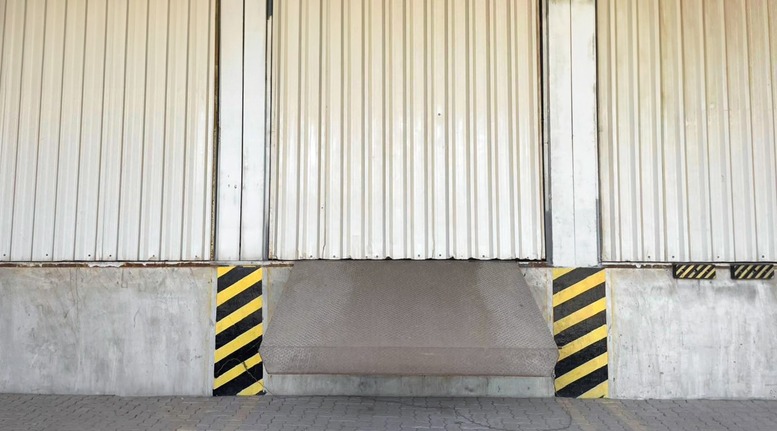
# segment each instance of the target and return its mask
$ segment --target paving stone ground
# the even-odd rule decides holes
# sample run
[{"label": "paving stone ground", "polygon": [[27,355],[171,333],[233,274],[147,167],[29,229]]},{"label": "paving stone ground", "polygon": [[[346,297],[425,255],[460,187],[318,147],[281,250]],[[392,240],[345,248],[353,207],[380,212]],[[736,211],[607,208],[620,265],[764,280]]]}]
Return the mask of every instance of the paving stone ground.
[{"label": "paving stone ground", "polygon": [[297,430],[530,430],[538,431],[643,430],[683,431],[688,430],[777,430],[777,401],[633,401],[549,399],[484,399],[312,397],[196,398],[165,397],[135,398],[92,396],[0,395],[0,430],[131,431],[268,430],[288,431]]}]

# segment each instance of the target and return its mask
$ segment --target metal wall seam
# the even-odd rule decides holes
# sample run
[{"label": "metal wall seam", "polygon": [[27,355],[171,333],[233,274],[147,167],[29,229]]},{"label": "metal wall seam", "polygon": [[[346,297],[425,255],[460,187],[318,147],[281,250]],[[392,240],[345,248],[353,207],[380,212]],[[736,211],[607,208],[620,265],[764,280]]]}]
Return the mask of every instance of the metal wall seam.
[{"label": "metal wall seam", "polygon": [[67,2],[26,0],[0,3],[2,24],[0,86],[0,219],[0,261],[24,262],[117,261],[164,261],[209,259],[210,237],[210,155],[213,121],[207,117],[213,103],[213,1],[156,1],[100,0]]},{"label": "metal wall seam", "polygon": [[717,261],[777,261],[777,106],[777,4],[768,0],[711,1],[695,0],[663,0],[655,3],[632,0],[609,0],[599,3],[599,107],[602,180],[603,260],[608,261]]},{"label": "metal wall seam", "polygon": [[473,2],[437,0],[427,2],[334,0],[330,1],[286,0],[275,4],[274,19],[273,140],[270,257],[274,259],[379,259],[388,258],[437,259],[457,258],[538,260],[544,258],[544,225],[539,63],[539,3],[531,0],[494,0]]}]

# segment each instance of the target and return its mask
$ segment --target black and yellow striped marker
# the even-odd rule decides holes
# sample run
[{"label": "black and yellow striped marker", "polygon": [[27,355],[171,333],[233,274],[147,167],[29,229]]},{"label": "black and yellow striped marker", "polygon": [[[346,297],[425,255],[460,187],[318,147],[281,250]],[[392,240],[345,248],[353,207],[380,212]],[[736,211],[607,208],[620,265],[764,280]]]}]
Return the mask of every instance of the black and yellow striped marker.
[{"label": "black and yellow striped marker", "polygon": [[578,268],[574,269],[553,269],[553,313],[554,317],[553,330],[556,343],[559,348],[559,360],[555,369],[555,381],[556,395],[560,397],[581,398],[605,398],[609,396],[608,375],[608,357],[607,340],[608,330],[606,312],[607,307],[605,286],[606,278],[606,271],[598,268]]},{"label": "black and yellow striped marker", "polygon": [[731,278],[737,280],[768,280],[773,278],[775,273],[775,265],[769,264],[758,264],[754,263],[752,264],[735,264],[731,266]]},{"label": "black and yellow striped marker", "polygon": [[242,267],[218,267],[215,352],[213,396],[256,395],[264,393],[263,366],[259,350],[263,335],[262,316],[263,299],[262,294],[262,284],[263,272],[262,268],[241,266]]},{"label": "black and yellow striped marker", "polygon": [[716,277],[716,267],[711,264],[673,264],[673,278],[678,279],[704,280],[715,279]]}]

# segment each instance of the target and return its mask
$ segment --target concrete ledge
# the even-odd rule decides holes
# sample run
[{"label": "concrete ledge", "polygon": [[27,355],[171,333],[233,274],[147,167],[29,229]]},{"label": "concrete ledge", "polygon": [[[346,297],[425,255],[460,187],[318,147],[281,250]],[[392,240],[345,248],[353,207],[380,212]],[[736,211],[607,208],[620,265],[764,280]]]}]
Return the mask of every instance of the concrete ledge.
[{"label": "concrete ledge", "polygon": [[553,379],[549,377],[499,377],[465,376],[448,377],[440,376],[354,376],[332,375],[276,375],[265,376],[265,386],[268,394],[290,396],[376,396],[399,397],[498,397],[521,398],[542,398],[554,396]]}]

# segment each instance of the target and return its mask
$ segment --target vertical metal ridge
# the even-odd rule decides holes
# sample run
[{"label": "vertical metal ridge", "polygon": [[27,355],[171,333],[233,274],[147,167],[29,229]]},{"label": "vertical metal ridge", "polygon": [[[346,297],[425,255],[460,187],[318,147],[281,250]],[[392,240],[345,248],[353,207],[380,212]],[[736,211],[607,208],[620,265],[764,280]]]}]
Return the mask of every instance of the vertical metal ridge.
[{"label": "vertical metal ridge", "polygon": [[[104,217],[103,210],[104,183],[103,178],[103,167],[104,141],[105,119],[100,115],[100,123],[98,135],[97,166],[97,182],[95,195],[95,219],[94,236],[95,242],[94,253],[96,257],[101,251],[101,246],[102,235],[101,228],[101,221]],[[101,64],[96,65],[96,70],[99,70],[101,65],[103,70],[99,73],[102,77],[99,105],[101,115],[105,110],[106,81],[109,79],[106,75],[108,36],[108,17],[109,3],[105,2],[102,20],[105,24],[103,29],[102,39],[103,39]]]},{"label": "vertical metal ridge", "polygon": [[89,59],[89,50],[87,49],[89,42],[89,0],[84,0],[84,25],[83,27],[84,37],[81,48],[81,52],[83,56],[81,59],[81,82],[80,89],[81,95],[79,102],[78,145],[78,154],[76,162],[77,166],[76,182],[74,215],[75,221],[73,243],[71,255],[74,260],[76,256],[82,255],[89,257],[84,249],[84,245],[89,241],[83,231],[92,227],[87,224],[83,219],[86,212],[83,208],[85,205],[83,196],[87,189],[83,185],[84,171],[89,170],[90,166],[83,160],[84,154],[84,122],[85,124],[84,105],[89,103],[86,92],[88,84],[87,75],[87,63]]},{"label": "vertical metal ridge", "polygon": [[105,21],[106,19],[103,71],[106,77],[103,84],[102,118],[100,169],[98,193],[98,207],[96,241],[97,245],[96,254],[110,260],[117,259],[119,233],[117,228],[120,224],[119,218],[122,158],[125,140],[123,134],[126,61],[128,12],[128,3],[124,1],[107,2]]},{"label": "vertical metal ridge", "polygon": [[[767,24],[769,38],[770,58],[770,69],[772,73],[770,77],[769,85],[772,90],[771,98],[772,138],[777,140],[777,6],[772,2],[767,2],[767,9],[768,20]],[[768,226],[777,226],[777,214],[773,211],[766,211],[767,216],[760,217],[762,223]],[[777,150],[772,147],[773,164],[776,168],[776,171],[770,180],[777,180]],[[759,246],[759,253],[762,259],[767,259],[766,254],[769,250],[766,246],[762,252]],[[770,201],[772,207],[777,206],[777,197],[771,196]],[[773,244],[774,253],[777,254],[777,245]]]},{"label": "vertical metal ridge", "polygon": [[43,118],[42,119],[43,111],[44,94],[43,87],[44,87],[46,60],[48,24],[48,13],[49,5],[47,0],[43,8],[43,27],[41,54],[42,58],[40,68],[40,83],[39,81],[40,94],[38,97],[38,111],[37,115],[38,119],[35,147],[36,154],[35,156],[34,179],[34,184],[32,188],[32,212],[31,217],[33,221],[30,231],[30,259],[36,254],[35,250],[36,238],[36,225],[33,220],[38,213],[37,208],[40,183],[40,179],[38,177],[40,165],[41,151],[41,138]]},{"label": "vertical metal ridge", "polygon": [[682,206],[682,214],[680,218],[683,222],[684,234],[685,240],[678,249],[676,258],[673,253],[669,253],[671,260],[678,259],[682,260],[682,256],[690,256],[690,239],[691,235],[689,211],[689,206],[688,157],[685,149],[688,141],[687,132],[685,126],[687,120],[686,107],[688,102],[686,96],[686,85],[684,80],[686,69],[683,59],[683,55],[685,47],[686,33],[684,30],[683,25],[685,15],[681,3],[677,1],[677,9],[679,17],[677,21],[678,31],[680,35],[676,61],[677,60],[679,71],[676,82],[679,82],[679,97],[680,105],[678,110],[682,120],[681,125],[683,125],[680,135],[682,142],[682,148],[678,150],[681,168],[680,172],[682,180],[682,185],[680,188],[681,201],[679,205]]},{"label": "vertical metal ridge", "polygon": [[15,199],[13,207],[11,253],[20,256],[24,259],[31,259],[33,254],[34,228],[33,224],[39,150],[39,125],[41,109],[41,92],[45,45],[45,34],[46,4],[37,3],[25,8],[25,17],[21,78],[21,93],[19,107],[17,146],[14,189]]},{"label": "vertical metal ridge", "polygon": [[[0,68],[3,72],[0,76],[0,162],[1,172],[6,172],[10,171],[8,160],[10,159],[10,150],[7,137],[7,108],[10,98],[9,93],[13,87],[9,85],[9,82],[6,57],[11,47],[6,46],[7,39],[6,34],[9,28],[13,28],[13,25],[8,23],[9,12],[8,14],[9,2],[4,2],[2,10],[2,15],[3,29],[0,33]],[[12,213],[12,203],[0,207],[0,259],[7,260],[10,253],[10,237],[11,233],[9,213]],[[13,192],[8,190],[11,181],[4,181],[0,183],[0,199],[4,202],[12,202]]]},{"label": "vertical metal ridge", "polygon": [[[53,253],[53,239],[54,225],[52,203],[56,205],[57,172],[56,161],[59,157],[59,132],[63,75],[62,68],[64,63],[62,55],[64,48],[64,13],[50,12],[46,10],[46,29],[44,36],[44,61],[41,77],[41,86],[38,156],[36,177],[35,200],[32,241],[32,258],[40,260],[51,260]],[[47,8],[61,8],[65,5],[56,3],[53,5],[47,4]],[[51,172],[47,168],[55,164]],[[38,205],[42,201],[46,205]],[[40,169],[41,164],[46,168]]]},{"label": "vertical metal ridge", "polygon": [[120,137],[121,145],[118,156],[119,161],[118,172],[118,182],[116,192],[117,196],[116,213],[116,226],[114,234],[114,238],[116,245],[116,253],[113,258],[119,259],[122,241],[121,229],[123,217],[122,209],[124,204],[124,200],[128,198],[122,192],[126,180],[124,176],[125,150],[127,143],[126,129],[127,125],[126,117],[127,99],[127,71],[129,48],[129,25],[130,21],[129,6],[130,8],[129,0],[124,3],[125,16],[124,23],[124,49],[122,54],[123,70],[121,82],[121,103],[120,108],[121,120]]},{"label": "vertical metal ridge", "polygon": [[[0,225],[0,238],[2,238],[2,253],[1,257],[5,260],[10,260],[12,255],[12,246],[14,231],[13,227],[15,207],[15,198],[19,126],[18,122],[19,108],[21,101],[22,62],[25,27],[26,3],[15,2],[6,8],[6,22],[11,21],[10,25],[6,24],[4,28],[3,67],[2,77],[4,94],[2,107],[4,111],[2,115],[3,134],[0,144],[3,150],[0,159],[3,164],[3,172],[11,176],[6,181],[1,181],[3,202],[8,203],[0,208],[2,216],[2,225]],[[19,5],[22,9],[20,14]]]},{"label": "vertical metal ridge", "polygon": [[[182,159],[185,161],[184,166],[180,173],[182,196],[180,197],[181,219],[178,229],[179,240],[176,253],[180,256],[185,256],[185,252],[187,239],[185,232],[190,228],[191,222],[190,218],[195,217],[194,210],[188,203],[191,186],[188,183],[190,172],[190,151],[186,145],[182,150]],[[184,89],[185,91],[183,109],[184,113],[183,120],[183,128],[182,133],[184,142],[188,142],[191,138],[189,123],[190,116],[189,107],[190,75],[191,58],[192,43],[191,39],[192,8],[196,5],[187,4],[186,11],[186,27],[185,31],[186,43],[186,49],[185,62],[183,67],[185,76],[184,81]]]}]

